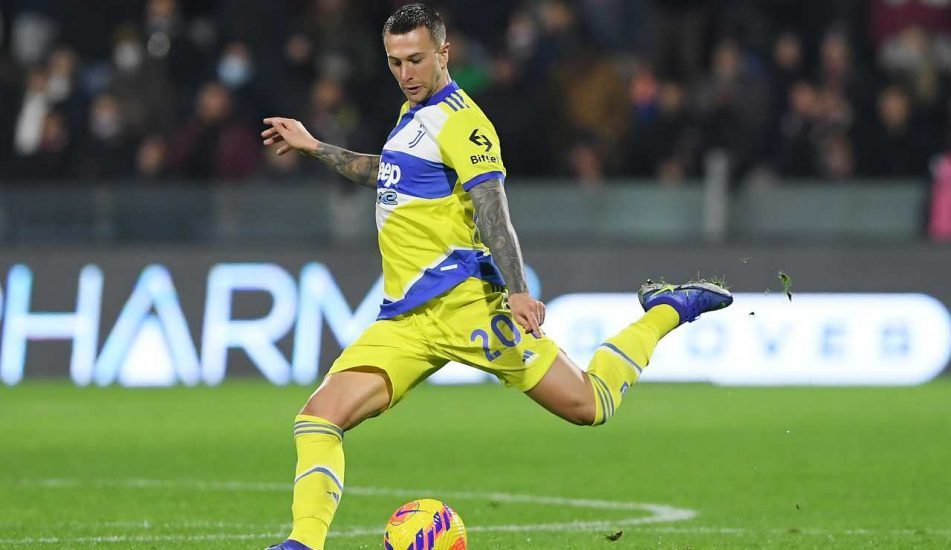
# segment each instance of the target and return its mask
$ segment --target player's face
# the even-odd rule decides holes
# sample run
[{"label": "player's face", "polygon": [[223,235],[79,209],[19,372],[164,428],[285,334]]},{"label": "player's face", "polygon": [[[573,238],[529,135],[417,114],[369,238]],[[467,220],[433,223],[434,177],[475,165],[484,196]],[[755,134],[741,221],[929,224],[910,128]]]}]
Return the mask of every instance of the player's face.
[{"label": "player's face", "polygon": [[415,105],[423,102],[449,82],[447,70],[449,45],[447,41],[439,46],[435,44],[428,29],[422,26],[406,34],[385,34],[384,43],[390,69],[407,99]]}]

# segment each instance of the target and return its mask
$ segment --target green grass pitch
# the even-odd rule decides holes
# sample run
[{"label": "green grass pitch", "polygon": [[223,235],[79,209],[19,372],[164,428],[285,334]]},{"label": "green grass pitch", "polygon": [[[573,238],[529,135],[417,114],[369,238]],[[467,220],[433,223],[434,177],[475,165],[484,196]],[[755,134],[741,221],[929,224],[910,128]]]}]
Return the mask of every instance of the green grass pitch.
[{"label": "green grass pitch", "polygon": [[[924,386],[911,388],[727,388],[702,385],[638,385],[609,424],[596,429],[575,427],[558,420],[515,391],[491,385],[468,387],[420,387],[393,410],[346,435],[347,486],[327,549],[382,548],[381,530],[390,513],[404,501],[427,496],[443,499],[456,508],[469,528],[471,549],[772,548],[945,548],[951,546],[951,379]],[[291,434],[293,415],[309,394],[309,388],[279,388],[252,381],[228,382],[223,387],[163,390],[79,389],[60,382],[33,382],[0,391],[0,548],[263,548],[287,533],[294,452]],[[613,543],[607,536],[624,530]]]}]

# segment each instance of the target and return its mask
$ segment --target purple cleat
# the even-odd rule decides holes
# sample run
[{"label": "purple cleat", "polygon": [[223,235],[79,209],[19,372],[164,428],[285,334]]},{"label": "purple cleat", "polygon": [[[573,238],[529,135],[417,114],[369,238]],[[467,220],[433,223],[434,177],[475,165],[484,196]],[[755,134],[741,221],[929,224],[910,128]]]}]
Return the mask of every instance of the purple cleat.
[{"label": "purple cleat", "polygon": [[722,309],[733,303],[733,297],[727,289],[717,284],[702,281],[676,285],[655,282],[648,280],[641,288],[638,293],[639,300],[645,312],[654,307],[661,304],[666,304],[674,308],[680,316],[680,324],[694,321],[703,313]]},{"label": "purple cleat", "polygon": [[266,550],[312,550],[311,548],[297,541],[290,539],[288,539],[276,545],[269,546]]}]

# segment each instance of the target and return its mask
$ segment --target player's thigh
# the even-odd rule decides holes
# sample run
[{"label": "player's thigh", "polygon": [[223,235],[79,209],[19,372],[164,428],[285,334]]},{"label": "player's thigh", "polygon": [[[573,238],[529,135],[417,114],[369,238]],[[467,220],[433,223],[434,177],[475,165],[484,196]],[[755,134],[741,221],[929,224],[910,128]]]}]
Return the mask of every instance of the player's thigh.
[{"label": "player's thigh", "polygon": [[522,329],[514,320],[505,302],[504,294],[492,291],[490,286],[472,278],[461,285],[447,298],[445,307],[437,315],[444,336],[440,339],[440,346],[450,359],[470,365],[495,375],[507,385],[513,386],[524,392],[529,390],[539,383],[554,362],[559,352],[557,344],[546,336],[536,338]]},{"label": "player's thigh", "polygon": [[301,413],[327,419],[346,431],[366,419],[378,415],[388,408],[391,397],[390,384],[385,373],[372,366],[363,366],[327,375],[319,387],[311,396]]},{"label": "player's thigh", "polygon": [[532,399],[551,412],[564,419],[576,424],[585,425],[593,424],[596,413],[596,407],[594,399],[594,391],[589,377],[563,352],[559,350],[558,354],[550,367],[539,382],[525,393]]},{"label": "player's thigh", "polygon": [[[322,411],[333,415],[351,427],[363,420],[381,413],[401,400],[409,390],[445,364],[445,360],[433,357],[414,320],[409,317],[374,322],[359,338],[345,349],[333,364],[324,383],[314,394],[305,408],[310,411]],[[336,422],[315,412],[314,415]]]}]

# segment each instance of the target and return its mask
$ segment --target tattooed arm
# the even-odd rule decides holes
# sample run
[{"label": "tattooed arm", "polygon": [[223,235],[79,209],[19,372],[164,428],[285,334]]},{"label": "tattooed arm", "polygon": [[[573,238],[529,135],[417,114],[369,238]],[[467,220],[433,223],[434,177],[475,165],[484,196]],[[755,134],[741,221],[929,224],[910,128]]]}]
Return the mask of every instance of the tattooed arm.
[{"label": "tattooed arm", "polygon": [[324,143],[313,137],[299,121],[280,117],[265,118],[263,123],[272,126],[261,133],[265,146],[281,144],[276,151],[280,156],[294,149],[304,155],[319,159],[348,179],[360,185],[371,188],[376,187],[380,156],[357,153]]},{"label": "tattooed arm", "polygon": [[529,296],[519,242],[510,219],[506,195],[501,180],[491,179],[472,188],[469,192],[475,205],[477,225],[483,242],[489,247],[494,261],[501,271],[509,291],[509,303],[514,318],[521,326],[538,337],[542,334],[540,326],[544,321],[545,305]]},{"label": "tattooed arm", "polygon": [[304,154],[319,159],[348,179],[360,185],[371,188],[376,188],[380,161],[380,155],[374,155],[357,153],[318,141],[318,146],[311,150],[301,152]]}]

